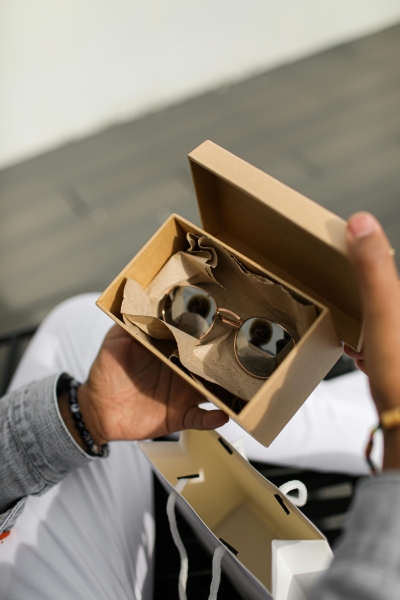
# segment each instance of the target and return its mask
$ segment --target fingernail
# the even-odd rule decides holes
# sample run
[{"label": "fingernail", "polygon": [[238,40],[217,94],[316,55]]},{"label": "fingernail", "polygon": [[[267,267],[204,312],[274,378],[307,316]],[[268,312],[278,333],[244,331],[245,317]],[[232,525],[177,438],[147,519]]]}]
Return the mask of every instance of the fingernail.
[{"label": "fingernail", "polygon": [[356,238],[360,238],[365,237],[377,231],[378,231],[379,227],[378,223],[373,216],[368,213],[359,213],[354,215],[349,219],[348,224],[348,229],[352,235]]}]

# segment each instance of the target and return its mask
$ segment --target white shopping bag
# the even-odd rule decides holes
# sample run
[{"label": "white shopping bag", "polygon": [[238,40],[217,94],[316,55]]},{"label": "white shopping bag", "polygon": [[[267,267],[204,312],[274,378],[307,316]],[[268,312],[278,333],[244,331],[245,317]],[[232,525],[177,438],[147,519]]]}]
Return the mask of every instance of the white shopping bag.
[{"label": "white shopping bag", "polygon": [[[141,442],[139,446],[150,462],[157,475],[168,491],[173,492],[178,484],[178,506],[202,542],[212,553],[222,545],[228,550],[223,554],[222,563],[223,570],[246,600],[306,600],[313,583],[320,573],[327,568],[332,558],[332,553],[324,536],[290,501],[281,491],[259,473],[225,440],[214,431],[198,431],[190,430],[181,433],[179,442]],[[184,479],[185,485],[179,485]]]}]

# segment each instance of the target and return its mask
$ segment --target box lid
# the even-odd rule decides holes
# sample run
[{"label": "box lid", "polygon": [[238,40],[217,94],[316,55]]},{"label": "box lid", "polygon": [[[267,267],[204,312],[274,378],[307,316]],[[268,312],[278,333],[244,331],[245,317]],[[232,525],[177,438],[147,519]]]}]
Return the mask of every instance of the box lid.
[{"label": "box lid", "polygon": [[210,141],[206,141],[189,154],[189,161],[203,226],[206,231],[235,250],[246,256],[313,299],[331,310],[339,336],[347,344],[356,349],[360,348],[362,320],[360,299],[353,272],[346,253],[345,240],[345,221],[321,206]]}]

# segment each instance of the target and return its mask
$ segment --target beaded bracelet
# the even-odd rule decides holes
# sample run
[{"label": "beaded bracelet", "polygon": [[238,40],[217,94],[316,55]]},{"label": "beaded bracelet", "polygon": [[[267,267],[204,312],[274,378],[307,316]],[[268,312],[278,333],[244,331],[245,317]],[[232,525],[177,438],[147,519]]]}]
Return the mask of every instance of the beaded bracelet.
[{"label": "beaded bracelet", "polygon": [[375,434],[380,428],[381,430],[381,425],[379,424],[373,428],[370,433],[369,437],[365,450],[365,457],[369,467],[372,475],[375,475],[378,471],[377,467],[376,466],[371,457],[372,449],[373,449],[374,439]]},{"label": "beaded bracelet", "polygon": [[69,382],[69,389],[68,393],[69,405],[76,426],[81,438],[87,447],[90,455],[103,458],[107,457],[109,454],[109,447],[107,443],[102,445],[96,444],[86,427],[81,414],[77,398],[77,391],[81,384],[76,380],[71,378]]},{"label": "beaded bracelet", "polygon": [[374,441],[374,437],[376,432],[380,429],[392,429],[400,427],[400,406],[392,409],[387,410],[381,413],[380,417],[380,421],[378,425],[372,429],[368,441],[365,451],[365,457],[368,464],[370,468],[372,474],[376,474],[378,470],[371,457]]}]

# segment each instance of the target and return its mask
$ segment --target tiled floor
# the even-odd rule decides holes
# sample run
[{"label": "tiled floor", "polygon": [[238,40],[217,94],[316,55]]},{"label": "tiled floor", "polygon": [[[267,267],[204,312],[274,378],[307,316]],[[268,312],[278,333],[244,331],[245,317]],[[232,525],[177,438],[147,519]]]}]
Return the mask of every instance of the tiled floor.
[{"label": "tiled floor", "polygon": [[171,212],[177,212],[193,221],[198,222],[197,210],[186,160],[187,153],[207,138],[216,142],[344,217],[359,209],[369,209],[381,219],[396,250],[400,251],[400,26],[277,69],[231,87],[209,93],[159,113],[116,127],[0,172],[0,332],[35,324],[59,301],[76,293],[105,289],[107,285]]}]

